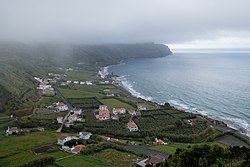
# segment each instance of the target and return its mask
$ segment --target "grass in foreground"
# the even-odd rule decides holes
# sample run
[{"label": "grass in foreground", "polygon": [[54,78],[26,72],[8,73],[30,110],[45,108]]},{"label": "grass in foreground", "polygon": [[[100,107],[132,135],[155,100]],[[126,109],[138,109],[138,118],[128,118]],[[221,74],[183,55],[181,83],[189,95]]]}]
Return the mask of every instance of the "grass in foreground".
[{"label": "grass in foreground", "polygon": [[0,160],[0,166],[13,166],[31,161],[36,158],[38,158],[48,156],[53,156],[57,158],[63,157],[67,155],[67,153],[64,153],[60,151],[56,152],[48,153],[44,153],[37,155],[36,154],[32,152],[32,150],[38,147],[48,144],[54,143],[60,134],[55,132],[49,131],[45,131],[43,132],[34,132],[26,133],[25,135],[17,136],[15,135],[2,137],[0,140],[0,156],[2,157]]},{"label": "grass in foreground", "polygon": [[124,166],[124,167],[128,166],[132,166],[136,161],[139,157],[136,156],[136,155],[129,153],[119,151],[112,149],[107,149],[100,152],[96,153],[93,154],[93,156],[104,161],[106,161],[112,164],[119,166]]},{"label": "grass in foreground", "polygon": [[98,159],[92,156],[84,155],[77,155],[75,156],[63,159],[57,162],[59,165],[63,165],[65,167],[76,167],[80,166],[93,167],[109,167],[114,166],[104,161]]}]

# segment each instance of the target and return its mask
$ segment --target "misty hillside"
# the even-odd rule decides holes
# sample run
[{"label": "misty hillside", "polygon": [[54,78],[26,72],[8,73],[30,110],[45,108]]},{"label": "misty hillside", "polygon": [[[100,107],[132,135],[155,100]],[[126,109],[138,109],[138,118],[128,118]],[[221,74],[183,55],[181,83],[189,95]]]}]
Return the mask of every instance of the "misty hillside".
[{"label": "misty hillside", "polygon": [[23,112],[29,112],[32,108],[32,104],[37,100],[35,95],[36,93],[36,81],[32,78],[35,76],[45,76],[48,72],[53,71],[59,72],[63,69],[76,66],[80,62],[79,67],[86,71],[96,72],[99,67],[117,63],[124,59],[130,58],[155,57],[162,57],[171,54],[171,52],[167,46],[160,44],[149,43],[137,44],[117,44],[95,45],[76,45],[72,46],[49,44],[44,44],[28,45],[16,43],[14,44],[0,44],[0,100],[2,104],[0,104],[0,111],[24,110]]}]

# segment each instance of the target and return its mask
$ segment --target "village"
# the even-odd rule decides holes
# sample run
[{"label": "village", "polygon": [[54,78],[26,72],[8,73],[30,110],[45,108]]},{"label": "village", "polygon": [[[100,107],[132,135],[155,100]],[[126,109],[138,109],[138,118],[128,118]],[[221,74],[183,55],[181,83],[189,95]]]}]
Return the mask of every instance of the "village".
[{"label": "village", "polygon": [[[56,123],[60,126],[55,132],[61,133],[64,127],[67,128],[73,127],[77,123],[81,123],[85,122],[84,112],[92,113],[96,120],[103,122],[110,120],[118,121],[126,115],[130,115],[128,122],[123,126],[131,133],[136,132],[140,130],[137,124],[133,121],[133,117],[140,116],[142,111],[146,111],[148,109],[144,106],[138,105],[136,109],[128,109],[121,107],[113,108],[109,111],[109,106],[102,104],[99,105],[98,109],[94,109],[91,111],[80,108],[73,107],[67,100],[65,103],[65,97],[63,101],[56,101],[48,104],[42,108],[38,108],[34,110],[34,115],[46,115],[57,114]],[[56,143],[60,148],[61,151],[71,153],[75,155],[79,154],[86,149],[88,140],[93,140],[92,137],[97,136],[101,138],[96,143],[103,142],[116,143],[120,143],[119,139],[109,136],[105,136],[101,134],[93,134],[90,132],[82,131],[74,135],[66,135],[63,133],[56,139]],[[62,87],[72,85],[82,85],[93,86],[97,84],[100,85],[121,84],[115,79],[112,81],[105,80],[100,82],[84,81],[73,81],[69,80],[65,81],[61,81],[62,75],[55,73],[48,73],[48,78],[44,79],[36,77],[33,78],[40,83],[38,84],[37,90],[41,91],[41,95],[46,97],[47,96],[52,97],[59,96],[58,87]],[[145,166],[149,164],[155,165],[164,162],[168,156],[153,154],[144,159],[138,159],[135,163],[140,166]],[[9,127],[6,131],[6,136],[13,135],[18,135],[22,133],[31,133],[37,131],[46,131],[48,127],[25,128],[13,127]],[[109,89],[104,89],[103,92],[106,97],[113,97],[117,95],[117,94]],[[48,146],[44,146],[32,150],[37,154],[45,151],[52,147]],[[167,144],[160,139],[155,138],[153,143],[157,145],[160,144],[164,145]],[[129,144],[134,145],[138,145],[133,141]],[[68,144],[72,142],[76,144]]]},{"label": "village", "polygon": [[[125,92],[121,86],[121,82],[114,76],[105,77],[102,72],[100,77],[94,77],[93,81],[88,78],[81,80],[81,78],[69,80],[66,74],[61,74],[49,72],[45,78],[34,77],[38,84],[37,89],[40,93],[41,98],[33,112],[28,118],[40,122],[36,127],[26,127],[21,123],[22,127],[14,126],[6,128],[5,136],[19,136],[25,134],[41,132],[51,132],[51,130],[58,134],[53,143],[34,148],[33,151],[35,155],[43,154],[50,150],[55,148],[61,152],[79,156],[83,155],[87,155],[94,149],[99,150],[110,148],[120,150],[138,155],[133,160],[132,164],[139,166],[158,165],[164,163],[170,154],[169,150],[173,145],[177,147],[182,145],[171,143],[171,141],[193,141],[192,137],[181,140],[178,137],[170,139],[161,134],[156,131],[162,129],[164,125],[167,130],[167,134],[171,129],[175,129],[172,133],[180,132],[189,134],[190,127],[200,129],[201,139],[208,132],[217,134],[218,131],[213,130],[213,126],[225,127],[223,123],[215,121],[208,122],[206,118],[200,116],[188,114],[186,112],[174,109],[169,106],[163,106],[132,97],[129,93]],[[162,148],[166,148],[166,152],[162,151]],[[194,137],[196,132],[191,131]],[[73,71],[66,69],[67,73]],[[18,122],[18,117],[13,116]]]}]

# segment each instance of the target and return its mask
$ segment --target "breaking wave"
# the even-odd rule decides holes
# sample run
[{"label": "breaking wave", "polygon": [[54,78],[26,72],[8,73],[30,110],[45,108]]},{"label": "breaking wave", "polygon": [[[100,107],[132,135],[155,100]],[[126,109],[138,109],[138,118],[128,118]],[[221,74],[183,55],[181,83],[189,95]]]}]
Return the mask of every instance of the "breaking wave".
[{"label": "breaking wave", "polygon": [[131,83],[127,80],[126,75],[122,76],[121,76],[116,79],[119,80],[121,82],[121,86],[133,95],[133,96],[144,99],[148,101],[152,101],[153,99],[152,97],[148,97],[143,95],[139,92],[136,91],[133,87]]}]

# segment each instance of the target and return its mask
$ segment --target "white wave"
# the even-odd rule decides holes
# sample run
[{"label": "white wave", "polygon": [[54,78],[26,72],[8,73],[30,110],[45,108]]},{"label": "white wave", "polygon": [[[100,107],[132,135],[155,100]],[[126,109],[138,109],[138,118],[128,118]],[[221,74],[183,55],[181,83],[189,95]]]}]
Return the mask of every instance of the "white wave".
[{"label": "white wave", "polygon": [[168,103],[174,107],[178,109],[188,111],[186,112],[198,113],[202,115],[207,116],[208,114],[208,112],[203,110],[198,110],[197,108],[189,106],[190,105],[179,102],[176,100],[169,100]]},{"label": "white wave", "polygon": [[116,79],[119,80],[121,82],[121,86],[131,93],[133,96],[144,99],[148,101],[152,101],[153,99],[152,97],[148,97],[143,95],[139,92],[136,91],[126,78],[125,74],[124,76],[121,76]]},{"label": "white wave", "polygon": [[109,74],[108,69],[114,65],[109,65],[111,66],[102,67],[100,71],[98,73],[101,77],[102,78],[107,78],[105,77]]},{"label": "white wave", "polygon": [[239,131],[243,134],[248,135],[246,136],[250,137],[250,125],[247,121],[240,118],[235,118],[225,117],[221,117],[221,118],[229,127]]}]

